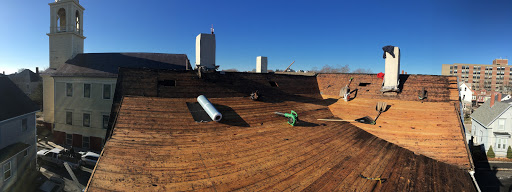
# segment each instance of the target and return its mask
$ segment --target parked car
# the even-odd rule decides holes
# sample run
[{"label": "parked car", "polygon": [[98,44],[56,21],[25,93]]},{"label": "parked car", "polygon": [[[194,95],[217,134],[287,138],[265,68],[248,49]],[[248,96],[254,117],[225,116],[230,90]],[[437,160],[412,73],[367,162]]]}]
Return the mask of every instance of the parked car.
[{"label": "parked car", "polygon": [[64,185],[64,180],[61,179],[57,177],[50,177],[50,179],[46,181],[39,187],[39,191],[42,192],[59,192],[63,191]]},{"label": "parked car", "polygon": [[82,155],[81,158],[80,165],[86,165],[95,166],[99,157],[99,154],[92,152],[78,152]]},{"label": "parked car", "polygon": [[37,157],[38,161],[41,161],[53,163],[59,166],[64,167],[64,162],[67,162],[69,166],[73,169],[75,169],[79,168],[79,160],[69,155],[65,154],[63,149],[55,148],[51,150],[41,150],[37,152]]}]

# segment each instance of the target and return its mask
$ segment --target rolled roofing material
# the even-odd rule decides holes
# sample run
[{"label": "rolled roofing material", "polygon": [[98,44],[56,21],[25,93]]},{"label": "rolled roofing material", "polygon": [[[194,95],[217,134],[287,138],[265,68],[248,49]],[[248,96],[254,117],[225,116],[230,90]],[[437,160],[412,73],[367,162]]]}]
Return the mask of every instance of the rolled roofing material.
[{"label": "rolled roofing material", "polygon": [[198,102],[203,108],[213,121],[220,121],[222,118],[222,114],[216,110],[216,109],[204,95],[201,95],[197,97],[197,100]]}]

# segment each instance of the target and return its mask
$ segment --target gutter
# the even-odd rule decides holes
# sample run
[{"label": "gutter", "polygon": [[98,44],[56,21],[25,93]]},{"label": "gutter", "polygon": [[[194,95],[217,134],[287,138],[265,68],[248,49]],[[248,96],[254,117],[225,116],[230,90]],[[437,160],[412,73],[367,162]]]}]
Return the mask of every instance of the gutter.
[{"label": "gutter", "polygon": [[[464,142],[467,153],[470,163],[470,168],[468,171],[473,181],[473,183],[478,192],[482,192],[481,191],[477,182],[474,176],[475,170],[475,168],[471,153],[469,146],[466,140],[466,135],[464,132],[465,128],[463,120],[461,116],[461,114],[457,114],[459,121],[459,125]],[[455,113],[459,113],[459,110],[455,109]],[[457,102],[453,105],[456,107],[457,106]],[[460,104],[459,103],[459,106],[460,108]],[[460,101],[458,102],[460,103]]]},{"label": "gutter", "polygon": [[0,122],[1,123],[12,120],[17,118],[21,118],[20,117],[28,115],[34,113],[38,112],[41,110],[37,110],[35,111],[26,113],[18,116],[12,117],[8,119],[2,120]]},{"label": "gutter", "polygon": [[475,171],[474,170],[470,170],[472,171],[469,171],[469,173],[473,181],[474,185],[476,188],[478,192],[482,192],[481,191],[476,180],[474,176]]}]

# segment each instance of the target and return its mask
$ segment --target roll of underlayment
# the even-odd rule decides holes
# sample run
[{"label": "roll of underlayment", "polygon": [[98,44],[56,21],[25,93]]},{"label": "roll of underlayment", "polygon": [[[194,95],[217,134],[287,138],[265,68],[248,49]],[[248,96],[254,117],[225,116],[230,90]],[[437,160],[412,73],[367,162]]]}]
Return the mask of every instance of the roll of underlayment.
[{"label": "roll of underlayment", "polygon": [[197,97],[197,100],[198,102],[207,113],[213,121],[220,121],[222,118],[222,114],[216,110],[216,109],[204,95],[201,95]]}]

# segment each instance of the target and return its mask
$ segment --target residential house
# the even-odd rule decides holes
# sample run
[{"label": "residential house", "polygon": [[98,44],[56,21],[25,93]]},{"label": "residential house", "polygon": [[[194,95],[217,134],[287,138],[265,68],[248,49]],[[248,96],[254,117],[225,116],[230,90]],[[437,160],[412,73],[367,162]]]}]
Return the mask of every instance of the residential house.
[{"label": "residential house", "polygon": [[40,86],[42,86],[42,79],[39,73],[39,70],[36,66],[36,71],[35,73],[28,69],[26,69],[18,73],[8,75],[12,82],[16,84],[24,93],[30,97],[31,96],[37,91],[42,91]]},{"label": "residential house", "polygon": [[31,101],[29,97],[8,78],[9,77],[0,77],[0,143],[0,191],[14,190],[11,187],[18,181],[32,172],[35,172],[36,156],[36,136],[35,113],[40,109],[37,105]]},{"label": "residential house", "polygon": [[472,105],[473,94],[472,94],[473,92],[465,83],[461,82],[459,84],[459,95],[460,99],[462,102],[462,106],[464,110],[470,110]]},{"label": "residential house", "polygon": [[507,150],[510,143],[512,143],[510,138],[512,133],[512,112],[511,107],[512,101],[510,100],[501,101],[501,94],[498,94],[496,98],[492,93],[491,98],[483,103],[479,108],[475,110],[471,116],[472,120],[472,129],[471,134],[473,138],[473,142],[475,146],[481,145],[487,153],[491,145],[497,157],[506,157]]},{"label": "residential house", "polygon": [[57,0],[50,4],[50,30],[48,34],[50,42],[50,66],[43,74],[43,102],[44,120],[48,127],[52,128],[55,143],[74,147],[86,150],[100,151],[106,131],[116,83],[118,67],[139,68],[151,68],[177,70],[185,70],[191,67],[186,54],[144,53],[83,53],[84,40],[83,31],[83,14],[84,8],[80,5],[78,0]]},{"label": "residential house", "polygon": [[483,104],[489,97],[490,99],[490,93],[491,93],[490,91],[482,90],[477,90],[479,91],[475,91],[474,95],[476,100],[476,104],[479,105]]}]

